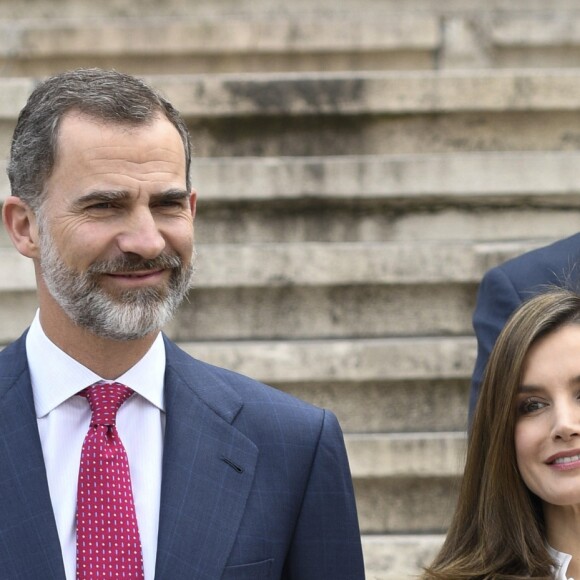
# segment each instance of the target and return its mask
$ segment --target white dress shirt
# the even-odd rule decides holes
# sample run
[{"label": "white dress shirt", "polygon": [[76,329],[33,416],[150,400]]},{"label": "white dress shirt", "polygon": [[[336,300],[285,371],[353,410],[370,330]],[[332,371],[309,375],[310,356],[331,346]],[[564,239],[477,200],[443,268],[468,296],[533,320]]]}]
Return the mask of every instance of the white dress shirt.
[{"label": "white dress shirt", "polygon": [[550,554],[556,562],[556,566],[554,570],[554,580],[574,580],[574,578],[568,578],[567,574],[567,570],[569,566],[572,556],[568,554],[560,552],[549,546],[548,545],[548,550]]},{"label": "white dress shirt", "polygon": [[[50,495],[60,541],[67,580],[76,580],[76,500],[78,475],[82,445],[89,427],[91,413],[87,399],[75,394],[102,379],[69,356],[48,339],[41,326],[38,311],[25,340],[38,426],[47,475]],[[165,411],[163,386],[165,369],[165,347],[160,333],[149,351],[137,364],[116,380],[130,387],[136,393],[121,406],[117,418],[117,428],[128,456],[138,524],[143,553],[145,580],[154,578],[158,532]]]}]

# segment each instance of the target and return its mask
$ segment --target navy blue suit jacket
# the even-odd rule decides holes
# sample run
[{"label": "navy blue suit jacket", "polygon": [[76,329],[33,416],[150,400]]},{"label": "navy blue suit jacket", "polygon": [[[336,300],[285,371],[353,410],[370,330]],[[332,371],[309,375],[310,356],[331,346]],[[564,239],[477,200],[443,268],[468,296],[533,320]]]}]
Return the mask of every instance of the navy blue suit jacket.
[{"label": "navy blue suit jacket", "polygon": [[509,317],[523,301],[553,285],[579,290],[580,270],[580,233],[524,254],[488,271],[483,278],[479,288],[476,307],[473,318],[473,323],[478,345],[477,359],[472,379],[469,410],[472,416],[476,404],[483,375],[489,356],[499,334]]},{"label": "navy blue suit jacket", "polygon": [[[340,428],[332,413],[314,407],[243,376],[195,360],[166,339],[167,363],[165,378],[166,416],[159,532],[155,580],[255,580],[268,579],[307,580],[356,580],[365,578],[352,485]],[[5,580],[65,580],[62,557],[50,498],[35,414],[23,336],[0,353],[0,579]]]}]

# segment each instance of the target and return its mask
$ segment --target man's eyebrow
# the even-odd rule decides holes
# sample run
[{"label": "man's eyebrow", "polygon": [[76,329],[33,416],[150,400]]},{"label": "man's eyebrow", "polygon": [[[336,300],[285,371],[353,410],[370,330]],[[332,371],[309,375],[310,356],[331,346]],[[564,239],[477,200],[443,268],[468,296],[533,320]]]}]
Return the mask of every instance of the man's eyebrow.
[{"label": "man's eyebrow", "polygon": [[187,190],[177,189],[170,189],[165,191],[157,193],[151,195],[150,199],[152,202],[167,201],[179,201],[189,199],[190,194]]},{"label": "man's eyebrow", "polygon": [[119,201],[129,197],[129,192],[121,190],[94,190],[86,193],[75,200],[73,204],[74,207],[83,207],[92,203],[99,203]]},{"label": "man's eyebrow", "polygon": [[[123,201],[130,198],[131,194],[125,190],[92,190],[81,196],[74,201],[73,207],[78,208],[86,207],[87,205]],[[151,195],[150,201],[155,203],[161,201],[179,201],[189,198],[189,191],[176,188],[157,193]]]}]

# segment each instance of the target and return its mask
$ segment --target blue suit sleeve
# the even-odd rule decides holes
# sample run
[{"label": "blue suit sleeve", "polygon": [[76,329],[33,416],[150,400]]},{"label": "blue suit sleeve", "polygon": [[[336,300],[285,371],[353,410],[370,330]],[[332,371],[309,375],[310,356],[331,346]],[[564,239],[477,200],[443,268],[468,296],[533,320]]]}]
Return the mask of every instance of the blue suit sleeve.
[{"label": "blue suit sleeve", "polygon": [[325,412],[316,452],[312,465],[307,487],[284,570],[283,580],[364,580],[365,576],[360,535],[351,476],[341,429],[335,416],[329,410]]},{"label": "blue suit sleeve", "polygon": [[484,372],[491,352],[499,334],[510,316],[522,301],[512,282],[501,267],[497,267],[488,271],[483,278],[479,288],[476,306],[473,318],[473,326],[477,340],[477,358],[472,378],[469,405],[469,413],[470,421],[475,409]]}]

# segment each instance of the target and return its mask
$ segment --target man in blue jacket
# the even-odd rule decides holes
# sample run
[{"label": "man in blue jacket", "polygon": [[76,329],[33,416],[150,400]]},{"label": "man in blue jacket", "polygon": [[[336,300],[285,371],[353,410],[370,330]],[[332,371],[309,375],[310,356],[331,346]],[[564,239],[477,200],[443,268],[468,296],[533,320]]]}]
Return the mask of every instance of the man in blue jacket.
[{"label": "man in blue jacket", "polygon": [[472,379],[469,406],[469,412],[471,417],[477,401],[485,367],[496,340],[505,323],[513,312],[523,301],[553,285],[566,287],[577,290],[580,270],[580,233],[541,248],[526,253],[489,270],[483,278],[479,288],[476,307],[473,318],[473,323],[478,345],[477,359]]},{"label": "man in blue jacket", "polygon": [[193,229],[196,195],[190,183],[191,142],[184,120],[168,101],[137,78],[111,71],[88,69],[59,74],[36,87],[17,120],[8,168],[12,194],[3,204],[4,226],[16,249],[35,264],[39,310],[27,333],[0,353],[0,579],[61,580],[126,577],[135,580],[359,580],[365,577],[353,490],[341,431],[334,415],[253,380],[192,358],[159,332],[189,290],[193,271]]}]

